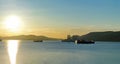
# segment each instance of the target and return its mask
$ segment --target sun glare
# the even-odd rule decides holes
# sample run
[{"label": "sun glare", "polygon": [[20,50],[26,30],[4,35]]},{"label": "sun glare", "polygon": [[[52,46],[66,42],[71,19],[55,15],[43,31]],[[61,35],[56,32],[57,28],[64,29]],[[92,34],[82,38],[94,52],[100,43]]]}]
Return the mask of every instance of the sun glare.
[{"label": "sun glare", "polygon": [[18,49],[19,41],[17,40],[8,40],[7,43],[8,51],[10,60],[10,64],[16,64],[16,58]]},{"label": "sun glare", "polygon": [[21,26],[21,21],[20,17],[13,15],[12,16],[8,16],[5,20],[4,23],[4,27],[8,30],[14,32],[19,31]]}]

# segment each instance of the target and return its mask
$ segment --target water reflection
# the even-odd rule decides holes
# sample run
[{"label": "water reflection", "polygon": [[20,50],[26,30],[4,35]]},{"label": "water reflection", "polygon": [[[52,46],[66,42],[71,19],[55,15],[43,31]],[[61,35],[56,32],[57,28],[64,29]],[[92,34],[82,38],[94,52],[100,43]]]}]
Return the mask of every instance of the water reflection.
[{"label": "water reflection", "polygon": [[10,61],[10,64],[16,64],[16,58],[18,49],[19,41],[20,40],[8,40],[7,43],[8,52]]}]

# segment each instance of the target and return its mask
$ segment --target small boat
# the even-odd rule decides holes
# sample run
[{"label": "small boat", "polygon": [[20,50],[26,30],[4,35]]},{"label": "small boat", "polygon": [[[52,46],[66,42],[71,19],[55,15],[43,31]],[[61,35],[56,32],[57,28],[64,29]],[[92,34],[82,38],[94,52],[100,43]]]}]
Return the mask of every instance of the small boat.
[{"label": "small boat", "polygon": [[34,42],[43,42],[43,40],[34,40]]},{"label": "small boat", "polygon": [[95,42],[91,40],[90,41],[82,40],[76,40],[75,43],[78,44],[94,44]]},{"label": "small boat", "polygon": [[74,40],[70,40],[67,39],[63,40],[60,41],[64,42],[74,42]]}]

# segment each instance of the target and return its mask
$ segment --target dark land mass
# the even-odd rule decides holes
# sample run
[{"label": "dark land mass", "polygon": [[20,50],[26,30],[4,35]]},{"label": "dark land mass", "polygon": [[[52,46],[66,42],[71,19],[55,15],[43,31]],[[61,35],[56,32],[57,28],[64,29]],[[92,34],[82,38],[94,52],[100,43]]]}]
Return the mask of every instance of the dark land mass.
[{"label": "dark land mass", "polygon": [[1,39],[11,40],[9,39],[13,40],[11,39],[18,40],[59,40],[56,38],[52,38],[44,36],[40,36],[32,35],[22,35],[18,36],[13,36],[5,37],[1,37]]},{"label": "dark land mass", "polygon": [[89,40],[100,41],[120,41],[120,31],[115,32],[111,31],[106,31],[108,32],[92,32],[85,35],[78,37],[81,39]]},{"label": "dark land mass", "polygon": [[[87,40],[100,41],[120,41],[120,31],[115,31],[117,32],[111,31],[107,31],[105,32],[91,32],[85,35],[79,36],[80,35],[76,35],[70,36],[69,34],[67,39],[65,39],[65,41],[69,41],[82,40]],[[29,35],[19,35],[21,36],[16,36],[4,37],[0,37],[0,39],[6,39],[11,40],[9,39],[22,40],[61,40],[61,39],[46,37],[47,36],[43,36]],[[63,39],[63,41],[64,41],[64,40]]]},{"label": "dark land mass", "polygon": [[120,31],[115,31],[117,32],[111,31],[108,31],[104,32],[91,32],[85,35],[79,36],[80,35],[75,35],[71,36],[69,35],[66,37],[68,38],[61,41],[70,42],[74,42],[76,40],[86,40],[91,41],[89,40],[96,41],[119,41],[120,43]]}]

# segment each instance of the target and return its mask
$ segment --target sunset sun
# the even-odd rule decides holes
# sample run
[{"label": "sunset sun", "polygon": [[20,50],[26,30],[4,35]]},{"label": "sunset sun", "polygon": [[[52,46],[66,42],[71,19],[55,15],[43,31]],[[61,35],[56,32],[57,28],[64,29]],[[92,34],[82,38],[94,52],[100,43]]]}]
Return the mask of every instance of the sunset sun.
[{"label": "sunset sun", "polygon": [[20,30],[21,25],[21,21],[20,17],[13,15],[12,16],[8,16],[5,20],[4,23],[4,27],[9,31],[15,32]]}]

